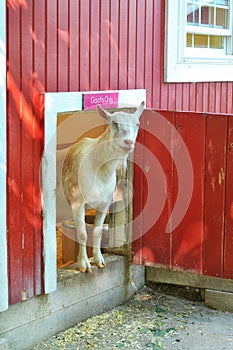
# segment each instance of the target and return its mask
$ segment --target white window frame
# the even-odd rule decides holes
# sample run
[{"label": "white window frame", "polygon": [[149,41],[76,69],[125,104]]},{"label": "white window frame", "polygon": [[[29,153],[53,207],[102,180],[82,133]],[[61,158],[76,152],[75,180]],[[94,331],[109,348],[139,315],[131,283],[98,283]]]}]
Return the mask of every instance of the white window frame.
[{"label": "white window frame", "polygon": [[0,194],[1,192],[0,201],[0,218],[1,216],[0,225],[0,312],[6,310],[8,306],[8,281],[7,258],[7,249],[6,226],[6,166],[7,162],[6,155],[6,1],[0,1]]},{"label": "white window frame", "polygon": [[[206,50],[202,57],[195,56],[191,57],[185,57],[184,52],[185,32],[185,22],[186,16],[185,7],[185,0],[166,0],[165,52],[164,73],[165,82],[195,82],[228,81],[233,81],[233,55],[213,55],[210,57],[206,57]],[[200,53],[202,49],[197,49],[196,53]]]}]

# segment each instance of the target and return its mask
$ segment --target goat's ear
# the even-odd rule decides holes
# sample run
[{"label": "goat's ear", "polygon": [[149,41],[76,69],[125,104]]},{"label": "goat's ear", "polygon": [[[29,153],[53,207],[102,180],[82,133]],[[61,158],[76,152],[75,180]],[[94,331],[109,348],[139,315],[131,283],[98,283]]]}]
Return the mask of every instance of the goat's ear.
[{"label": "goat's ear", "polygon": [[111,118],[111,114],[105,110],[99,105],[96,106],[98,114],[102,117],[108,120],[108,122]]},{"label": "goat's ear", "polygon": [[139,107],[138,107],[134,114],[135,114],[139,119],[142,114],[145,106],[145,102],[143,100],[141,104]]}]

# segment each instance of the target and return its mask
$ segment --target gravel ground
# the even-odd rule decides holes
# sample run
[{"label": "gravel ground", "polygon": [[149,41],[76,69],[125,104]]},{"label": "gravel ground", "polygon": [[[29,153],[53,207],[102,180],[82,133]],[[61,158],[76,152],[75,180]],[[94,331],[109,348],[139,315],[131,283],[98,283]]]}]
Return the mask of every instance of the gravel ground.
[{"label": "gravel ground", "polygon": [[128,302],[110,311],[94,317],[52,337],[34,347],[33,350],[59,349],[68,350],[89,350],[93,349],[102,350],[132,349],[159,350],[163,349],[186,350],[214,350],[233,349],[233,314],[213,310],[206,308],[201,300],[200,295],[198,290],[162,285],[152,285],[143,288]]}]

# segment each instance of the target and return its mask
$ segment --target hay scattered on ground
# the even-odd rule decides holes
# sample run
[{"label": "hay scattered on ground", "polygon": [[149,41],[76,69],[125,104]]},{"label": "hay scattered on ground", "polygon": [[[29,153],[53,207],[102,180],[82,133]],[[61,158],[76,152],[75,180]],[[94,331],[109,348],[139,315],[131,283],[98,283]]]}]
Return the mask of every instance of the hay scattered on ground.
[{"label": "hay scattered on ground", "polygon": [[[158,286],[150,286],[142,289],[128,302],[110,311],[94,317],[50,338],[45,342],[38,344],[33,350],[57,349],[68,350],[88,350],[95,349],[99,350],[138,349],[146,350],[150,349],[155,350],[167,349],[182,350],[186,350],[191,349],[220,350],[233,348],[233,314],[219,312],[206,308],[201,301],[194,301],[185,299],[179,296],[170,295],[163,290]],[[199,292],[188,290],[188,295],[191,299],[199,297]]]}]

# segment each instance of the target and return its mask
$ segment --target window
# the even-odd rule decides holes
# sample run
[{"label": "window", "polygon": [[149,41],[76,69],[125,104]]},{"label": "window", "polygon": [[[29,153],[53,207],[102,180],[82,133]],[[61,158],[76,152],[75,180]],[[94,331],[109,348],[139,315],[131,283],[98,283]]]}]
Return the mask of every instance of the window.
[{"label": "window", "polygon": [[233,0],[167,0],[166,5],[166,26],[165,49],[165,81],[170,82],[220,81],[233,81],[233,57],[232,14]]}]

